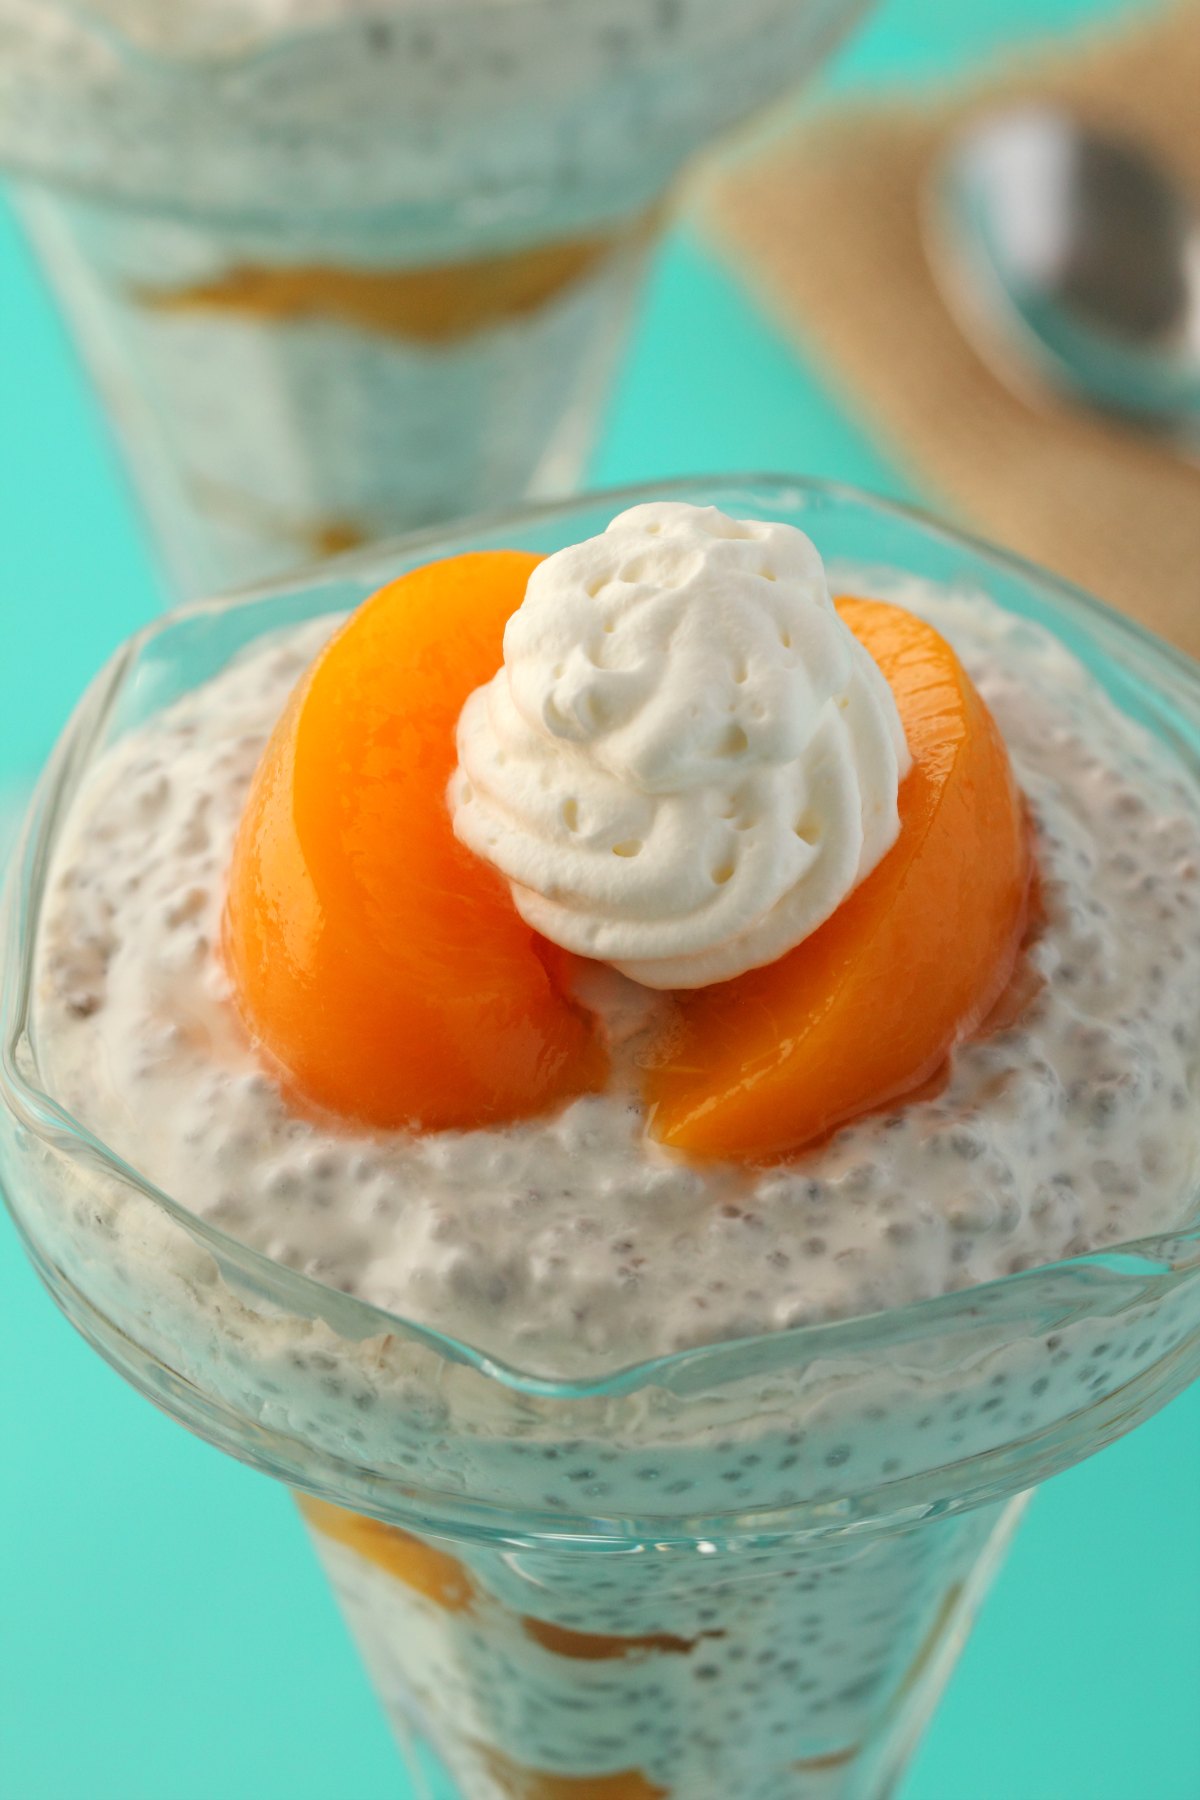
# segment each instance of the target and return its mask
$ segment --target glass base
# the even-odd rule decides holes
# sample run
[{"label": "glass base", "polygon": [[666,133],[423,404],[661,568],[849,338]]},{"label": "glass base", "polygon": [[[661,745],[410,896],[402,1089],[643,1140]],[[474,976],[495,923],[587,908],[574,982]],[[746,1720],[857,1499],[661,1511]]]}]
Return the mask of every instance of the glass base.
[{"label": "glass base", "polygon": [[[661,1584],[640,1560],[545,1548],[518,1555],[476,1544],[447,1546],[313,1500],[299,1501],[324,1565],[422,1800],[753,1800],[880,1800],[892,1792],[942,1692],[1027,1501],[1021,1496],[1006,1503],[835,1544],[798,1541],[770,1552],[729,1546],[685,1558]],[[644,1605],[648,1577],[663,1590],[650,1618]]]}]

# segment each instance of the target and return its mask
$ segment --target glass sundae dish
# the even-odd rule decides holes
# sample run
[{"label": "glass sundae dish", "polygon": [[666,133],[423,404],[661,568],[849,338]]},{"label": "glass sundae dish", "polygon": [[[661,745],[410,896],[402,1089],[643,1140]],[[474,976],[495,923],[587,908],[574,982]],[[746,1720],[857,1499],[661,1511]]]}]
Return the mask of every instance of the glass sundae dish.
[{"label": "glass sundae dish", "polygon": [[39,790],[6,901],[0,1174],[31,1255],[64,1311],[126,1376],[198,1433],[291,1485],[421,1790],[473,1800],[877,1800],[891,1790],[941,1690],[1030,1490],[1160,1407],[1200,1366],[1196,1073],[1200,1047],[1200,680],[1190,662],[1054,580],[891,505],[789,478],[733,477],[528,510],[370,551],[309,584],[183,607],[128,644],[87,694]]}]

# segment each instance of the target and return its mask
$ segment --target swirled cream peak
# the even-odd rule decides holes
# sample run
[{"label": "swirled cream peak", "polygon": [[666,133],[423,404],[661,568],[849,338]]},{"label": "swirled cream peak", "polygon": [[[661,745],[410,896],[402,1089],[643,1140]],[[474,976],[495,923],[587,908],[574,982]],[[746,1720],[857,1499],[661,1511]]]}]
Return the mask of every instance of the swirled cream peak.
[{"label": "swirled cream peak", "polygon": [[619,514],[601,535],[558,552],[539,565],[504,633],[504,666],[466,702],[458,723],[458,763],[448,797],[457,837],[507,877],[520,916],[550,940],[655,988],[691,988],[718,982],[776,959],[815,930],[878,862],[898,834],[897,792],[910,761],[894,698],[876,664],[839,617],[831,601],[820,556],[808,536],[786,524],[731,519],[716,509],[660,501]]}]

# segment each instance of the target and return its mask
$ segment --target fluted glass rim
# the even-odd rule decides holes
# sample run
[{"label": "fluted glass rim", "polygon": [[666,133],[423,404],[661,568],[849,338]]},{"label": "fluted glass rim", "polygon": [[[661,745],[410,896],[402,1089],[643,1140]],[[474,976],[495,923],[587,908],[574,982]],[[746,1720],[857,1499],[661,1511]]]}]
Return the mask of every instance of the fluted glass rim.
[{"label": "fluted glass rim", "polygon": [[[141,40],[128,23],[124,24],[92,0],[35,0],[40,11],[57,15],[131,68],[167,78],[196,74],[252,71],[292,48],[345,30],[348,24],[363,28],[376,21],[413,15],[407,0],[378,0],[371,13],[350,19],[336,12],[294,20],[285,25],[276,22],[232,21],[190,42],[186,39],[169,50]],[[546,4],[548,0],[503,0],[514,9]],[[470,0],[457,0],[457,10],[466,10]]]},{"label": "fluted glass rim", "polygon": [[142,1175],[41,1086],[30,1022],[38,922],[58,826],[130,674],[149,646],[187,619],[225,613],[354,578],[377,584],[421,554],[450,554],[481,534],[546,526],[585,508],[618,510],[653,498],[736,504],[739,491],[793,508],[811,503],[893,519],[1022,583],[1037,600],[1030,614],[1045,625],[1070,625],[1116,666],[1136,671],[1189,720],[1200,759],[1200,664],[1071,584],[974,536],[945,525],[918,508],[844,484],[779,473],[737,473],[639,483],[486,514],[353,551],[303,575],[173,607],[126,640],[90,684],[69,720],[41,779],[8,869],[0,950],[0,1105],[58,1155],[96,1169],[135,1190],[286,1312],[316,1319],[355,1339],[398,1333],[520,1395],[567,1402],[626,1396],[648,1386],[685,1394],[756,1374],[939,1338],[956,1329],[1030,1318],[1050,1304],[1083,1315],[1131,1298],[1150,1299],[1200,1272],[1200,1214],[1183,1227],[1039,1266],[946,1294],[867,1314],[689,1347],[586,1378],[555,1379],[526,1370],[460,1339],[342,1292],[272,1260],[199,1217]]},{"label": "fluted glass rim", "polygon": [[[336,11],[282,23],[231,22],[169,49],[140,36],[91,0],[31,0],[41,12],[54,14],[131,69],[150,77],[187,80],[188,76],[251,76],[300,47],[310,47],[324,39],[392,20],[420,23],[421,17],[408,0],[377,0],[371,12],[349,17]],[[849,24],[871,4],[871,0],[810,0],[830,13],[842,13]],[[445,0],[426,11],[438,13],[439,22],[476,9],[470,0]],[[511,11],[562,10],[563,0],[500,0]],[[581,11],[587,10],[591,0],[573,0]]]}]

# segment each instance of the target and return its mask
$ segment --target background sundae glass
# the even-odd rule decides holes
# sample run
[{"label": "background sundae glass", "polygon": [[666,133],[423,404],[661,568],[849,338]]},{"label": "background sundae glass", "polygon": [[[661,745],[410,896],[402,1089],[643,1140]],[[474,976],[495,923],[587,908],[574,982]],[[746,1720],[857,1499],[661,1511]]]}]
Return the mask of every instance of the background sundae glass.
[{"label": "background sundae glass", "polygon": [[0,164],[10,171],[19,208],[109,410],[174,585],[189,594],[268,577],[380,535],[571,486],[579,476],[623,341],[626,322],[674,181],[692,153],[790,88],[816,64],[866,4],[859,0],[419,0],[0,0]]}]

